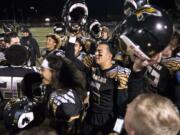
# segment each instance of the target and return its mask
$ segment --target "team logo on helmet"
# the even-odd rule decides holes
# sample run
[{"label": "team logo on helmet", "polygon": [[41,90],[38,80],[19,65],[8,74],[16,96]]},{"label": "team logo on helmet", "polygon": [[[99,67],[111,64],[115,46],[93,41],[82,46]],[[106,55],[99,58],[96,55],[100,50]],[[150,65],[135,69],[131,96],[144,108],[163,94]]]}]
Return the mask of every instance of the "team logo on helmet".
[{"label": "team logo on helmet", "polygon": [[136,14],[137,18],[139,21],[143,19],[144,15],[144,14],[158,16],[158,17],[162,16],[162,13],[158,10],[152,7],[144,7],[135,11],[135,16]]}]

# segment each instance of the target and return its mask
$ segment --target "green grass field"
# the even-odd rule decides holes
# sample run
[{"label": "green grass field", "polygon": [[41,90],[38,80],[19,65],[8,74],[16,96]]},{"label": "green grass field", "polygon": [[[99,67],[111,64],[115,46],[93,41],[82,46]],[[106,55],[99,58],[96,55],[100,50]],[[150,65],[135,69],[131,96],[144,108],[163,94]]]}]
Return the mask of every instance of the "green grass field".
[{"label": "green grass field", "polygon": [[[53,33],[53,28],[51,27],[33,27],[31,28],[30,29],[30,30],[34,38],[37,40],[40,47],[44,47],[46,39],[46,35],[50,33]],[[18,34],[21,39],[21,35],[22,36],[20,32]],[[3,32],[2,28],[1,30],[0,28],[0,33]]]}]

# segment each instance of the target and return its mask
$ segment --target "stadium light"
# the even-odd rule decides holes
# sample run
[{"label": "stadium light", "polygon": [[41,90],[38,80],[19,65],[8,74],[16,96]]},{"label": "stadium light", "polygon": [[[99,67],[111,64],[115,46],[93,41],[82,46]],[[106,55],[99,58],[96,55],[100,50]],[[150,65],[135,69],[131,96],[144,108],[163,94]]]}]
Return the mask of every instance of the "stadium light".
[{"label": "stadium light", "polygon": [[45,22],[50,22],[50,18],[45,18]]}]

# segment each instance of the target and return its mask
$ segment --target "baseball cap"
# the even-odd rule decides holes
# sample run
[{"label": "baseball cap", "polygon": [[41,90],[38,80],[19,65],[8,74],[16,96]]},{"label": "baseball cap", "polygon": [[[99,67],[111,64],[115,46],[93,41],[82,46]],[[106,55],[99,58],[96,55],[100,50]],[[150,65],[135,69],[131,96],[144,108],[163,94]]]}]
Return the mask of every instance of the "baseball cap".
[{"label": "baseball cap", "polygon": [[23,27],[25,28],[22,28],[21,32],[25,32],[30,33],[30,31],[27,27]]}]

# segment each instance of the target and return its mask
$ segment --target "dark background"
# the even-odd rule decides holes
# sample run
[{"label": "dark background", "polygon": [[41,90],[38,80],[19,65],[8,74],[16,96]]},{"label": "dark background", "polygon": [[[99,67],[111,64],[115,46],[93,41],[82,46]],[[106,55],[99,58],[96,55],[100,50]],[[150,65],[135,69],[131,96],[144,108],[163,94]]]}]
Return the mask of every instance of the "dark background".
[{"label": "dark background", "polygon": [[[54,21],[62,19],[60,17],[62,9],[66,0],[1,0],[0,9],[0,19],[3,20],[14,20],[22,22],[25,21],[40,21],[45,19],[43,18],[49,17]],[[94,18],[100,19],[104,20],[117,19],[121,18],[123,10],[123,6],[124,0],[86,0],[87,5],[89,10],[89,17]],[[154,5],[158,6],[167,10],[173,10],[173,12],[176,12],[176,7],[174,3],[174,0],[151,0],[150,2]]]}]

